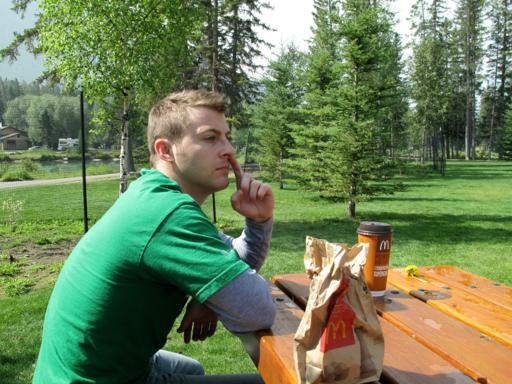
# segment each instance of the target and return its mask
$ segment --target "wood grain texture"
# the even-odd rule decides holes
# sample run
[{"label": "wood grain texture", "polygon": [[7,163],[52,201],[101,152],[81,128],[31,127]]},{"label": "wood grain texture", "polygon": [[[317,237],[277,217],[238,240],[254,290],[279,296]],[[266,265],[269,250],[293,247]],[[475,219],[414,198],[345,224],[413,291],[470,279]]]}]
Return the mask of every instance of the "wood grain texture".
[{"label": "wood grain texture", "polygon": [[458,285],[452,285],[448,282],[441,282],[426,275],[414,276],[408,276],[403,268],[389,270],[388,283],[405,292],[421,298],[428,304],[443,312],[444,312],[499,342],[508,346],[512,346],[512,310],[489,301],[482,296],[473,294],[475,290],[469,291],[465,289],[460,289]]},{"label": "wood grain texture", "polygon": [[395,327],[385,319],[380,318],[385,342],[384,368],[381,380],[389,381],[398,383],[417,384],[437,384],[441,383],[448,384],[469,384],[475,382],[432,351],[417,342],[411,337]]},{"label": "wood grain texture", "polygon": [[272,285],[271,290],[277,309],[276,318],[271,329],[257,332],[257,337],[259,338],[260,346],[258,369],[262,377],[266,384],[296,384],[297,382],[295,371],[293,351],[294,349],[294,342],[293,338],[303,315],[303,311],[295,304],[281,291]]},{"label": "wood grain texture", "polygon": [[436,280],[452,287],[456,287],[467,292],[481,297],[488,301],[500,306],[507,308],[508,310],[512,310],[512,288],[498,282],[465,271],[453,266],[443,265],[439,266],[423,267],[419,268],[420,274],[427,276],[432,279]]},{"label": "wood grain texture", "polygon": [[479,332],[447,314],[440,311],[413,297],[395,289],[389,286],[389,295],[382,299],[376,301],[377,310],[381,316],[425,346],[476,381],[483,382],[507,384],[512,376],[512,349],[485,336]]}]

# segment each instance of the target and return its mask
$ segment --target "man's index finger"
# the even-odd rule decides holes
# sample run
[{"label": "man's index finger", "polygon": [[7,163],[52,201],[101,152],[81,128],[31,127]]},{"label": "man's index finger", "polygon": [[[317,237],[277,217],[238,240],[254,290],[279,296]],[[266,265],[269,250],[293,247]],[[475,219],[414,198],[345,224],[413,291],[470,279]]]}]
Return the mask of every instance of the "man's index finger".
[{"label": "man's index finger", "polygon": [[230,156],[229,158],[229,162],[233,170],[235,175],[237,191],[238,190],[241,188],[242,172],[240,165],[238,163],[234,157],[235,156]]}]

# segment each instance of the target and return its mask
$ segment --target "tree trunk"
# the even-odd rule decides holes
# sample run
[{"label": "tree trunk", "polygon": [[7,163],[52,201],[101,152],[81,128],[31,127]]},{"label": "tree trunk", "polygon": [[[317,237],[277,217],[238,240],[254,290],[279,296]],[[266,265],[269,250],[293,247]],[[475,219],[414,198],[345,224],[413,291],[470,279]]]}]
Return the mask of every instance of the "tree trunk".
[{"label": "tree trunk", "polygon": [[356,204],[354,200],[350,199],[349,198],[347,209],[347,214],[349,218],[355,218],[356,214]]},{"label": "tree trunk", "polygon": [[211,90],[216,92],[218,85],[218,34],[218,0],[214,0],[213,9],[213,16],[212,39],[211,64],[211,78],[212,76],[211,85]]},{"label": "tree trunk", "polygon": [[128,95],[125,91],[124,96],[123,105],[122,128],[121,140],[120,155],[120,180],[119,193],[120,195],[126,191],[127,187],[128,176],[129,170],[129,162],[128,158],[129,152],[128,148],[129,146],[129,135],[128,112]]},{"label": "tree trunk", "polygon": [[283,150],[280,151],[279,166],[279,189],[282,190],[284,189],[284,184],[282,167],[283,157]]},{"label": "tree trunk", "polygon": [[421,160],[421,162],[422,166],[425,162],[426,154],[426,149],[427,145],[426,141],[426,131],[424,128],[423,132],[422,139]]},{"label": "tree trunk", "polygon": [[496,47],[495,62],[493,77],[493,88],[492,103],[491,112],[490,131],[488,147],[488,159],[492,158],[490,157],[493,150],[493,134],[495,121],[496,105],[496,95],[497,85],[498,71],[499,53],[499,49],[500,48]]},{"label": "tree trunk", "polygon": [[357,182],[356,178],[354,174],[353,173],[350,177],[349,197],[348,199],[347,214],[349,218],[355,218],[356,214],[356,205],[355,198],[357,195]]},{"label": "tree trunk", "polygon": [[437,133],[434,132],[431,140],[432,158],[432,163],[433,167],[435,170],[439,170],[439,164],[438,137]]},{"label": "tree trunk", "polygon": [[470,110],[471,110],[470,105],[471,101],[470,90],[470,76],[470,45],[471,47],[470,38],[470,34],[468,25],[470,20],[470,12],[469,7],[470,6],[466,5],[466,12],[465,33],[464,56],[464,61],[466,80],[465,84],[466,102],[465,142],[465,160],[470,160],[471,154],[471,137],[472,129],[471,125],[472,121]]}]

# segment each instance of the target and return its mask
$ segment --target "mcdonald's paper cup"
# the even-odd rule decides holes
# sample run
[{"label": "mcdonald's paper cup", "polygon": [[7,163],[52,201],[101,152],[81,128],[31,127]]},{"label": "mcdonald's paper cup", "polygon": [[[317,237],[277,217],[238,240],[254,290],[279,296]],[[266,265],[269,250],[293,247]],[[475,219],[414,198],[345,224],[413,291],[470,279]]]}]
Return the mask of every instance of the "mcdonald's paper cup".
[{"label": "mcdonald's paper cup", "polygon": [[392,230],[391,225],[384,223],[367,221],[363,221],[357,230],[358,236],[358,242],[368,243],[369,247],[367,259],[364,269],[364,273],[366,281],[373,297],[383,296],[386,291],[386,286],[388,273],[390,253],[392,240]]}]

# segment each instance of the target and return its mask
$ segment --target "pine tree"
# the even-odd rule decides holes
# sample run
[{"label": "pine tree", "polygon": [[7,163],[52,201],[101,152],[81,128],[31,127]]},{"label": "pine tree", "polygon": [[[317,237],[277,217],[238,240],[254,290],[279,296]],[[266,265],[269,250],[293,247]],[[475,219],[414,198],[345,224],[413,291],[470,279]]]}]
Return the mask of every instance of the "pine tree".
[{"label": "pine tree", "polygon": [[480,119],[480,138],[485,141],[490,155],[492,151],[497,151],[500,157],[502,156],[501,138],[503,134],[506,108],[510,100],[510,88],[508,78],[511,69],[512,27],[512,1],[508,0],[490,0],[488,3],[488,12],[487,16],[490,21],[489,33],[486,40],[490,42],[487,48],[488,56],[487,86],[484,92],[481,109],[483,114]]},{"label": "pine tree", "polygon": [[258,67],[254,59],[262,55],[260,48],[266,43],[258,36],[258,30],[265,30],[270,28],[260,19],[261,10],[269,7],[268,3],[258,0],[202,0],[202,5],[207,15],[207,20],[204,26],[204,32],[197,41],[196,59],[197,69],[192,76],[191,82],[197,87],[203,87],[221,92],[226,96],[228,104],[228,116],[234,116],[242,110],[244,102],[254,100],[256,92],[256,83],[252,78],[253,73]]},{"label": "pine tree", "polygon": [[465,156],[466,160],[475,159],[476,135],[475,125],[476,95],[478,86],[477,81],[477,72],[480,61],[481,54],[482,34],[482,20],[483,0],[459,0],[456,15],[457,13],[458,30],[464,61],[465,92],[466,98],[466,118],[465,141]]},{"label": "pine tree", "polygon": [[430,4],[425,0],[418,0],[413,8],[413,12],[415,32],[415,38],[413,44],[413,62],[410,70],[411,88],[411,95],[415,105],[415,126],[422,132],[418,135],[422,137],[422,150],[421,157],[422,161],[428,157],[432,159],[433,167],[443,174],[445,162],[445,126],[447,107],[449,101],[446,86],[448,80],[449,56],[448,43],[449,23],[444,14],[446,7],[443,0],[433,0]]},{"label": "pine tree", "polygon": [[505,116],[504,129],[501,146],[502,146],[502,160],[512,160],[512,109],[510,105],[509,106]]},{"label": "pine tree", "polygon": [[255,131],[255,136],[258,141],[258,160],[263,167],[264,175],[274,181],[278,181],[282,190],[284,186],[285,164],[290,155],[290,151],[293,147],[293,140],[291,133],[293,125],[301,122],[300,106],[303,100],[303,90],[301,82],[301,74],[304,64],[304,54],[295,47],[292,45],[282,48],[277,58],[269,64],[262,82],[264,88],[263,97],[253,106],[252,121]]},{"label": "pine tree", "polygon": [[296,172],[300,182],[310,188],[321,191],[324,196],[337,199],[344,198],[348,202],[347,213],[349,217],[355,217],[357,200],[362,196],[378,192],[369,182],[380,178],[382,167],[386,162],[382,144],[389,135],[389,122],[383,117],[388,115],[390,108],[383,100],[392,100],[391,95],[396,95],[398,91],[395,75],[398,71],[389,69],[398,66],[397,55],[391,54],[396,46],[395,36],[392,30],[391,17],[381,1],[347,0],[341,2],[321,0],[315,2],[315,32],[309,54],[309,63],[306,78],[305,108],[306,112],[306,123],[294,129],[294,138],[297,146],[294,163]]}]

